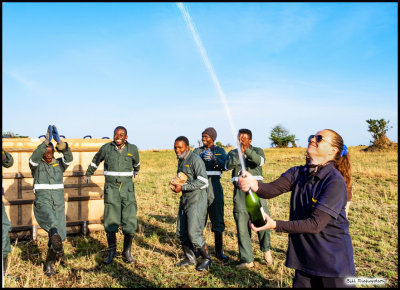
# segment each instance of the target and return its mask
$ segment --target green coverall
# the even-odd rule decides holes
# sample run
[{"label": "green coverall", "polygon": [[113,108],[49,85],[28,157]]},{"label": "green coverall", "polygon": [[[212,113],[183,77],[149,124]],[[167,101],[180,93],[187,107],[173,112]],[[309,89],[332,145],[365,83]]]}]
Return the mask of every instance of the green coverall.
[{"label": "green coverall", "polygon": [[47,146],[45,142],[42,142],[34,151],[29,160],[29,164],[34,181],[34,185],[33,190],[35,194],[34,209],[34,214],[37,221],[41,228],[48,232],[49,232],[51,228],[56,228],[62,240],[65,240],[66,236],[66,226],[65,207],[63,173],[71,163],[73,159],[72,153],[67,143],[66,143],[66,147],[62,152],[63,158],[53,159],[50,164],[47,164],[43,158],[44,153],[46,152]]},{"label": "green coverall", "polygon": [[[211,221],[212,225],[212,232],[223,232],[225,228],[224,217],[224,202],[223,189],[220,180],[222,173],[225,169],[226,157],[226,153],[224,149],[218,146],[214,145],[212,151],[215,158],[211,160],[202,159],[206,167],[206,172],[208,177],[207,198],[208,202],[208,206],[207,211]],[[201,156],[201,153],[209,149],[204,146],[194,149],[193,153],[195,153]]]},{"label": "green coverall", "polygon": [[[248,224],[250,218],[246,208],[245,201],[246,193],[241,190],[238,185],[238,177],[241,170],[241,166],[237,149],[233,149],[228,154],[226,167],[229,171],[233,169],[232,174],[232,180],[234,187],[234,218],[236,223],[239,247],[239,253],[240,263],[249,263],[254,261],[254,256],[251,241],[251,230]],[[243,156],[246,170],[253,175],[256,179],[261,180],[263,179],[262,172],[262,166],[265,161],[265,156],[264,151],[260,148],[251,146],[245,151]],[[266,253],[270,248],[270,230],[266,230],[257,232],[261,251]],[[269,211],[266,200],[260,197],[261,206],[262,205],[265,212],[269,215]]]},{"label": "green coverall", "polygon": [[112,142],[103,145],[95,155],[87,170],[85,175],[89,177],[95,172],[99,164],[104,160],[104,173],[105,177],[104,194],[104,226],[106,232],[117,232],[121,224],[123,233],[133,235],[137,228],[137,206],[134,189],[133,175],[137,173],[140,169],[139,153],[136,145],[126,142],[120,151],[113,140]]},{"label": "green coverall", "polygon": [[[7,256],[11,251],[9,234],[8,233],[11,229],[12,227],[7,215],[5,211],[5,207],[3,201],[2,203],[2,252],[3,258],[7,257]],[[12,155],[6,151],[2,150],[2,166],[8,168],[12,166],[14,161]],[[3,193],[2,193],[4,196],[4,189],[2,188]]]},{"label": "green coverall", "polygon": [[201,248],[206,244],[202,234],[205,225],[207,210],[207,194],[206,189],[208,185],[208,181],[205,166],[203,161],[197,154],[193,154],[190,150],[183,160],[179,159],[177,173],[182,172],[187,175],[187,181],[182,187],[182,194],[180,198],[177,225],[177,234],[180,240],[181,244],[192,244],[195,249]]}]

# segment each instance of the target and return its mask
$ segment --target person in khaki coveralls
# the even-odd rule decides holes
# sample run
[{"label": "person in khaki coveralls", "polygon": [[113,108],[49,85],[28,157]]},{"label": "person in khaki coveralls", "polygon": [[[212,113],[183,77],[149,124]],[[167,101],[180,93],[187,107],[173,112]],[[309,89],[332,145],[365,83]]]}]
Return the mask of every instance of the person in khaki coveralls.
[{"label": "person in khaki coveralls", "polygon": [[[61,258],[63,254],[63,247],[62,242],[66,237],[66,228],[65,205],[64,194],[63,173],[72,162],[73,156],[68,144],[60,139],[57,129],[54,125],[48,127],[47,133],[44,142],[37,147],[29,159],[29,164],[34,181],[33,190],[35,194],[34,208],[34,214],[39,226],[47,232],[49,236],[49,240],[48,244],[49,248],[45,264],[45,271],[46,275],[51,276],[56,273],[52,265],[57,258]],[[57,144],[56,149],[63,154],[62,158],[54,159],[54,147],[51,141],[53,137]]]},{"label": "person in khaki coveralls", "polygon": [[192,265],[196,264],[196,258],[195,251],[199,252],[203,259],[195,268],[199,271],[208,270],[212,261],[210,256],[209,251],[202,234],[205,224],[207,209],[207,194],[206,189],[208,186],[208,182],[205,165],[201,158],[196,154],[190,151],[189,142],[185,136],[180,136],[175,140],[174,147],[175,152],[178,159],[178,166],[177,173],[184,173],[187,177],[186,183],[182,185],[177,184],[171,189],[177,193],[182,192],[179,205],[177,225],[177,234],[181,243],[186,258],[175,266],[179,266],[177,267]]},{"label": "person in khaki coveralls", "polygon": [[[232,180],[234,187],[234,218],[236,223],[238,240],[240,264],[236,266],[239,269],[244,269],[253,267],[254,256],[252,247],[250,226],[248,222],[250,218],[246,208],[245,201],[246,193],[239,188],[238,179],[240,172],[242,168],[240,163],[238,149],[234,149],[228,153],[226,169],[232,170]],[[240,129],[238,135],[240,145],[240,149],[243,155],[245,170],[254,175],[257,180],[263,180],[262,167],[265,161],[265,155],[263,149],[251,146],[252,136],[251,130],[246,129]],[[270,230],[266,230],[257,232],[261,250],[264,254],[264,258],[267,264],[272,264],[272,257],[270,249]],[[265,212],[269,214],[269,210],[266,200],[260,197],[261,206],[262,205]]]},{"label": "person in khaki coveralls", "polygon": [[116,233],[121,224],[124,235],[124,239],[123,256],[128,263],[134,263],[135,261],[131,254],[131,249],[132,243],[137,226],[137,206],[134,189],[134,184],[132,177],[136,175],[140,169],[139,153],[136,145],[127,142],[128,137],[126,128],[119,126],[114,129],[114,141],[104,144],[95,155],[86,172],[84,179],[86,183],[91,182],[90,177],[96,170],[101,162],[104,161],[104,173],[105,177],[104,194],[104,201],[105,205],[104,212],[104,225],[108,242],[109,252],[107,258],[103,261],[106,265],[111,263],[116,254]]}]

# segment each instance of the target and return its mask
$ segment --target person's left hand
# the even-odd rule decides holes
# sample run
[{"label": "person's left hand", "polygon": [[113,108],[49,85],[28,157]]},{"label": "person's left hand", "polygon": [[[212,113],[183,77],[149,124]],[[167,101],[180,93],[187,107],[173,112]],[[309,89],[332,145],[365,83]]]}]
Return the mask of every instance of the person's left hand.
[{"label": "person's left hand", "polygon": [[173,191],[177,193],[181,192],[182,190],[182,186],[178,184],[175,184],[175,189]]},{"label": "person's left hand", "polygon": [[58,143],[59,143],[60,139],[58,131],[55,125],[53,125],[52,128],[52,132],[54,140]]},{"label": "person's left hand", "polygon": [[270,216],[265,213],[262,214],[264,214],[264,218],[266,222],[266,224],[264,226],[260,227],[255,227],[253,223],[252,224],[250,219],[249,221],[249,225],[251,229],[257,232],[259,231],[271,229],[275,229],[276,227],[276,223]]}]

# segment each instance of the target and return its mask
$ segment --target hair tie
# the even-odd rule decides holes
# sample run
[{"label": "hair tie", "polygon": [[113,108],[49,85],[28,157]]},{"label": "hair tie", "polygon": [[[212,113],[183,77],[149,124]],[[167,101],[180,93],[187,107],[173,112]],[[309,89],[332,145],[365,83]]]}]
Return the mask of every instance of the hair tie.
[{"label": "hair tie", "polygon": [[348,151],[347,153],[347,146],[345,145],[343,145],[343,149],[340,156],[341,157],[345,155],[347,155]]}]

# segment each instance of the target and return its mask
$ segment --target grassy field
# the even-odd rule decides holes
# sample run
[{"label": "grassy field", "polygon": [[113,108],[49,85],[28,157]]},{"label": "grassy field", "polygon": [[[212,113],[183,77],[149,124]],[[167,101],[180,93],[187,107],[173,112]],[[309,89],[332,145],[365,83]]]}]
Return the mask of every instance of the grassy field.
[{"label": "grassy field", "polygon": [[[8,274],[4,282],[6,287],[180,287],[237,287],[242,288],[255,287],[291,287],[294,270],[284,267],[287,245],[287,234],[271,232],[271,241],[274,263],[270,267],[264,264],[255,233],[253,232],[253,247],[255,255],[255,267],[250,270],[238,271],[234,269],[238,259],[238,251],[235,222],[233,216],[233,200],[232,185],[230,181],[231,172],[224,173],[222,179],[225,198],[225,216],[226,230],[224,234],[224,252],[230,259],[225,265],[214,257],[214,238],[208,223],[203,233],[212,254],[213,262],[209,272],[197,272],[193,267],[175,268],[174,264],[180,261],[183,256],[180,244],[176,236],[176,220],[179,196],[171,191],[168,186],[169,179],[176,173],[177,161],[173,150],[156,152],[148,151],[141,151],[141,173],[136,179],[135,188],[138,207],[139,228],[134,241],[132,251],[137,263],[133,265],[126,264],[119,253],[112,265],[104,266],[101,260],[107,255],[105,231],[91,233],[87,236],[68,236],[64,244],[65,254],[63,261],[56,263],[55,267],[58,272],[56,276],[49,278],[43,274],[43,264],[47,247],[47,237],[38,237],[37,241],[12,241],[12,251],[9,257]],[[363,147],[350,147],[349,151],[352,157],[353,179],[353,197],[348,218],[350,222],[350,233],[352,237],[357,277],[386,278],[386,287],[398,288],[398,152],[368,153],[362,151]],[[292,166],[304,164],[305,148],[290,148],[288,149],[265,149],[266,163],[263,167],[264,181],[272,181]],[[288,220],[290,192],[268,201],[272,219]],[[122,252],[123,236],[120,231],[117,236],[118,240],[118,251]]]}]

